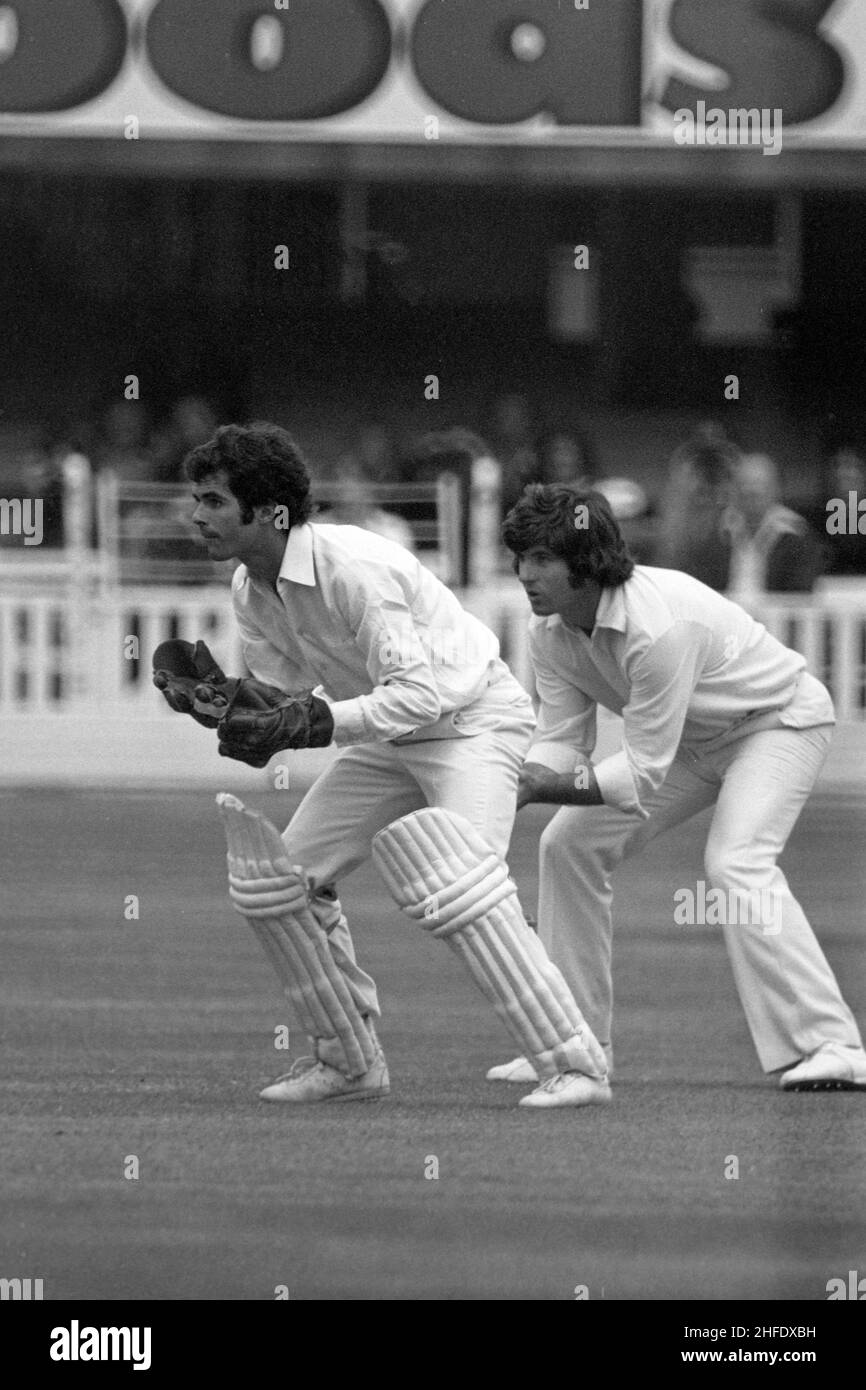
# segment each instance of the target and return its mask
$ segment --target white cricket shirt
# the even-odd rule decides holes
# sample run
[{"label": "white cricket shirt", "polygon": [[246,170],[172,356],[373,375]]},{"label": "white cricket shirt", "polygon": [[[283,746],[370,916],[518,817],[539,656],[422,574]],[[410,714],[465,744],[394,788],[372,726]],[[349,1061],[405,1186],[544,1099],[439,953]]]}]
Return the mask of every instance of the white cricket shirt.
[{"label": "white cricket shirt", "polygon": [[290,530],[275,592],[251,578],[243,564],[233,574],[232,597],[246,661],[252,675],[289,693],[321,686],[335,721],[334,741],[341,745],[391,740],[423,730],[424,737],[448,737],[450,716],[472,702],[495,680],[510,675],[499,657],[499,642],[490,630],[464,610],[450,590],[401,545],[352,525],[310,523]]},{"label": "white cricket shirt", "polygon": [[638,565],[624,586],[603,588],[591,637],[566,625],[559,615],[531,618],[529,644],[540,700],[537,733],[526,759],[565,774],[589,762],[596,738],[596,705],[623,715],[623,749],[594,766],[603,802],[646,818],[643,799],[662,785],[680,745],[705,753],[758,729],[783,726],[801,728],[835,722],[832,702],[824,686],[805,672],[805,658],[781,644],[737,604],[682,572]]}]

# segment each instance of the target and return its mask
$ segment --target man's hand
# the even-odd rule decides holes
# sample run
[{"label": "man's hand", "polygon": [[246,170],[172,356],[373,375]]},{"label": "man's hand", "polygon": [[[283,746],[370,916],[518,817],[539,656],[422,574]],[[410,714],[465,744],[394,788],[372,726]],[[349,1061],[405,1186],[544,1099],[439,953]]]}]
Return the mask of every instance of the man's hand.
[{"label": "man's hand", "polygon": [[518,787],[517,810],[521,809],[527,804],[545,800],[545,791],[549,794],[552,790],[557,779],[556,774],[550,769],[539,764],[527,763],[520,770]]},{"label": "man's hand", "polygon": [[238,682],[226,676],[202,640],[194,644],[178,639],[162,642],[153,655],[153,683],[174,711],[188,714],[205,727],[216,728],[234,696]]},{"label": "man's hand", "polygon": [[218,730],[220,756],[233,758],[258,768],[265,767],[275,753],[283,750],[327,746],[333,738],[334,722],[327,702],[309,692],[291,696],[251,679],[239,681],[235,697],[220,723]]},{"label": "man's hand", "polygon": [[567,806],[600,805],[604,804],[593,768],[589,764],[579,767],[572,773],[559,774],[540,764],[528,762],[521,769],[519,776],[517,806],[518,811],[531,802]]}]

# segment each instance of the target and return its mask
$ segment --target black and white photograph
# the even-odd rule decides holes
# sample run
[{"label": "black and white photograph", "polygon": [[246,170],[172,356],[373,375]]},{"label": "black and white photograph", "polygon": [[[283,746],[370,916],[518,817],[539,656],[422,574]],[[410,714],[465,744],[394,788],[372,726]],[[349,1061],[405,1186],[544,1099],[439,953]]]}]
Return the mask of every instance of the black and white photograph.
[{"label": "black and white photograph", "polygon": [[[622,1351],[661,1370],[691,1362],[823,1363],[849,1318],[824,1304],[866,1300],[866,9],[865,0],[9,0],[0,21],[0,1302],[46,1304],[46,1332],[25,1351],[33,1366],[110,1361],[164,1375],[157,1320],[170,1304],[395,1301],[579,1302],[577,1335],[601,1304],[653,1305],[668,1330]],[[256,1322],[294,1338],[301,1325],[288,1308]]]}]

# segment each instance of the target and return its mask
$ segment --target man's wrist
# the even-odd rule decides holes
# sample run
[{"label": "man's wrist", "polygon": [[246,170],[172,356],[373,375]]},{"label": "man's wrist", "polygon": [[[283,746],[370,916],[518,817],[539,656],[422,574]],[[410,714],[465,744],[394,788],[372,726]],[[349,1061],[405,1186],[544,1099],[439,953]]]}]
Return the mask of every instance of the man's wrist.
[{"label": "man's wrist", "polygon": [[570,805],[575,806],[604,804],[593,769],[590,764],[580,764],[569,773],[558,773],[540,764],[527,763],[525,769],[526,799],[542,804]]}]

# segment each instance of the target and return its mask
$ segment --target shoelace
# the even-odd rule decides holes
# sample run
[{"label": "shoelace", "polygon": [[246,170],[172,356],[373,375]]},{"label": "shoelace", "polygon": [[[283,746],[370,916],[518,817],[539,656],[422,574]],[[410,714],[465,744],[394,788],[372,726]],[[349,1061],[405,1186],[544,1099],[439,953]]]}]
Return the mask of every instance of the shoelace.
[{"label": "shoelace", "polygon": [[276,1083],[284,1081],[296,1079],[300,1076],[311,1070],[319,1064],[315,1057],[308,1056],[296,1059],[289,1070],[289,1071],[276,1078]]},{"label": "shoelace", "polygon": [[554,1092],[559,1088],[559,1084],[567,1079],[561,1074],[556,1074],[542,1083],[537,1089],[550,1093]]},{"label": "shoelace", "polygon": [[[538,1087],[536,1089],[545,1091],[549,1093],[557,1091],[561,1085],[566,1085],[572,1077],[583,1074],[574,1071],[566,1073],[559,1073],[549,1078]],[[607,1079],[604,1077],[593,1077],[583,1073],[587,1079],[600,1083]]]}]

